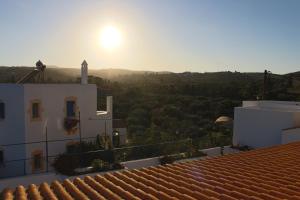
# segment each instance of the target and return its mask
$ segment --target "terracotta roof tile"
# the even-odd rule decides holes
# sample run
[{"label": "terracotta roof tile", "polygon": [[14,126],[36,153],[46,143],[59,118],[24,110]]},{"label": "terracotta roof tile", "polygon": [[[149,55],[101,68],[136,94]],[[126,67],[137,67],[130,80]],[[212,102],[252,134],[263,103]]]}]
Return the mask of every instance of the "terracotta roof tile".
[{"label": "terracotta roof tile", "polygon": [[73,198],[71,196],[66,190],[58,181],[54,181],[51,185],[51,189],[52,188],[54,192],[57,197],[57,198],[67,200],[72,200]]},{"label": "terracotta roof tile", "polygon": [[239,199],[252,200],[276,200],[283,199],[300,200],[300,142],[278,146],[212,158],[201,160],[197,160],[160,166],[145,168],[138,170],[128,170],[100,175],[96,175],[95,177],[87,176],[82,179],[76,178],[72,181],[68,179],[61,182],[55,181],[49,186],[46,182],[39,185],[30,184],[27,188],[21,185],[13,189],[6,189],[2,191],[2,199],[9,200],[56,200],[60,199],[67,200],[99,200],[103,199],[112,200],[119,200],[123,199],[130,200],[193,200],[197,199],[204,200],[235,200]]},{"label": "terracotta roof tile", "polygon": [[30,185],[29,185],[28,189],[27,193],[28,191],[28,196],[29,196],[31,200],[41,200],[43,199],[38,190],[37,186],[33,184],[32,184]]},{"label": "terracotta roof tile", "polygon": [[57,198],[54,193],[51,189],[47,183],[42,183],[39,188],[41,194],[44,198],[46,200],[57,200]]}]

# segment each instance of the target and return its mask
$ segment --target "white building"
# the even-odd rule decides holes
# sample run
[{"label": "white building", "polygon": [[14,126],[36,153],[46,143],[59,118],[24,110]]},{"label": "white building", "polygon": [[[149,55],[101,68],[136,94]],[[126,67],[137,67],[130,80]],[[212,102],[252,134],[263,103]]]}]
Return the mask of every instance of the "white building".
[{"label": "white building", "polygon": [[247,145],[254,148],[266,147],[276,145],[283,144],[291,142],[300,140],[300,102],[272,101],[244,101],[242,107],[235,108],[234,115],[234,122],[233,145],[237,145],[242,146]]},{"label": "white building", "polygon": [[[66,151],[67,146],[79,141],[80,135],[82,140],[93,139],[98,135],[105,135],[111,138],[112,130],[112,97],[107,97],[107,107],[106,111],[97,111],[97,87],[93,84],[87,84],[87,62],[82,63],[82,79],[81,84],[0,84],[0,177],[7,176],[13,176],[45,171],[46,167],[45,156],[55,156]],[[48,152],[46,152],[46,139],[48,146]]]}]

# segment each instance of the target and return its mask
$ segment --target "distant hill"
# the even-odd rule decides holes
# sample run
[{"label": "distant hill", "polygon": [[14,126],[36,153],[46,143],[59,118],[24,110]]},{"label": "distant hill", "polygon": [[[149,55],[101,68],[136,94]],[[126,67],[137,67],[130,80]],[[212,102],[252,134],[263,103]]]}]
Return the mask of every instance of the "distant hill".
[{"label": "distant hill", "polygon": [[[223,71],[225,72],[205,72],[207,73],[189,72],[178,73],[168,72],[138,71],[123,69],[112,69],[89,69],[89,75],[113,81],[121,82],[133,85],[141,84],[152,85],[173,85],[178,83],[188,85],[199,85],[208,83],[216,85],[233,84],[245,84],[248,82],[262,82],[264,75],[263,73],[246,73]],[[59,83],[66,82],[74,82],[79,78],[81,73],[79,68],[62,68],[54,66],[46,67],[46,69],[44,74],[46,82],[55,82]],[[31,67],[21,66],[15,67],[0,66],[0,82],[4,83],[9,82],[15,82],[35,68]],[[273,82],[279,82],[285,80],[289,80],[291,83],[288,89],[291,93],[300,94],[300,72],[296,72],[283,75],[272,74],[271,78]]]},{"label": "distant hill", "polygon": [[[123,69],[116,69],[112,68],[110,69],[89,69],[89,75],[100,77],[104,79],[115,80],[119,80],[117,79],[124,76],[133,75],[156,74],[168,74],[172,72],[165,72],[167,71],[162,72],[142,71],[138,71]],[[81,72],[79,68],[62,68],[54,66],[51,66],[46,68],[45,75],[46,78],[51,80],[52,81],[64,82],[70,80],[68,81],[72,81],[76,80],[76,78],[80,77]],[[14,82],[14,80],[17,80],[34,69],[33,67],[28,67],[22,66],[14,67],[0,66],[0,82]]]}]

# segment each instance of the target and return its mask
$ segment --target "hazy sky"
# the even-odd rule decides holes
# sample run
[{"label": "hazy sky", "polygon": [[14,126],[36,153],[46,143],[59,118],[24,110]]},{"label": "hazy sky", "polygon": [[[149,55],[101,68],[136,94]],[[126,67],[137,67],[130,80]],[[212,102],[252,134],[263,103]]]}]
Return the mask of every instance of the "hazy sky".
[{"label": "hazy sky", "polygon": [[[105,0],[38,0],[34,1],[26,0],[0,0],[0,65],[33,65],[39,58],[46,64],[67,67],[79,67],[83,59],[87,60],[90,67],[104,68],[117,67],[138,70],[173,71],[177,72],[186,71],[196,71],[200,72],[234,70],[245,72],[252,71],[262,71],[266,68],[275,73],[284,73],[300,70],[300,0],[172,0],[123,0],[117,1]],[[110,51],[99,46],[99,31],[107,25],[115,26],[121,31],[122,41],[120,46]]]}]

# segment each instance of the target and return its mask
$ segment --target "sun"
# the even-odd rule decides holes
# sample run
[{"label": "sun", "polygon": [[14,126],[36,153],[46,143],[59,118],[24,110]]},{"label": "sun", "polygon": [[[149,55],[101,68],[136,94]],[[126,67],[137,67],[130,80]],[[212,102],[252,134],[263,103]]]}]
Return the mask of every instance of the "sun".
[{"label": "sun", "polygon": [[114,49],[119,46],[120,46],[121,42],[121,34],[118,28],[114,26],[105,26],[100,33],[100,43],[103,48],[108,49]]}]

